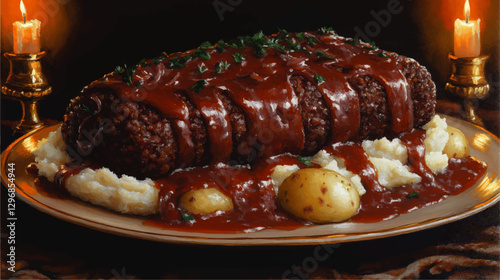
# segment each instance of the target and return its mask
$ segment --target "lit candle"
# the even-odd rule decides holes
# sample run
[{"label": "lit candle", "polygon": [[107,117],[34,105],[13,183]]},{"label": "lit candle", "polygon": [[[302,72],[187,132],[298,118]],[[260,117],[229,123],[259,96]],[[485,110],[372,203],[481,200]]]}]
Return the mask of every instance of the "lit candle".
[{"label": "lit candle", "polygon": [[466,0],[464,7],[464,14],[467,20],[456,19],[455,23],[454,32],[454,53],[456,57],[478,57],[480,54],[480,19],[476,20],[478,21],[469,20],[470,12],[470,7],[469,2],[470,1]]},{"label": "lit candle", "polygon": [[22,11],[23,21],[17,21],[13,23],[13,45],[15,53],[36,53],[40,52],[40,29],[41,23],[37,19],[26,21],[26,10],[23,1],[21,0],[20,5],[21,13]]}]

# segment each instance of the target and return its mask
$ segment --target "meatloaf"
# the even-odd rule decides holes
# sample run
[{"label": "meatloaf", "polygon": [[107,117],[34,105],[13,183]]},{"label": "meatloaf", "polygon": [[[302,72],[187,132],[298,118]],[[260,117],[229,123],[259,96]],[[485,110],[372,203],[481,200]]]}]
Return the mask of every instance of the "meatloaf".
[{"label": "meatloaf", "polygon": [[86,87],[69,105],[62,128],[64,140],[72,154],[107,167],[118,173],[143,177],[160,178],[176,169],[219,163],[246,163],[283,153],[298,155],[311,155],[323,147],[334,143],[394,136],[424,124],[434,115],[436,101],[435,86],[428,71],[413,59],[382,50],[373,45],[340,36],[326,27],[312,32],[289,33],[284,30],[268,37],[260,33],[249,36],[241,36],[230,42],[219,40],[216,44],[204,43],[197,48],[183,53],[163,54],[156,58],[142,61],[133,67],[122,66]]}]

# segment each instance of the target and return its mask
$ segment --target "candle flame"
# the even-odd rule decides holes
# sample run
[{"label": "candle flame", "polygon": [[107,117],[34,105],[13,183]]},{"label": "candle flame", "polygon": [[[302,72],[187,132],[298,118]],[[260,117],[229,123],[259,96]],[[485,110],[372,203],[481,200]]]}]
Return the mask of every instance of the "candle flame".
[{"label": "candle flame", "polygon": [[468,23],[470,15],[470,5],[468,0],[466,0],[464,7],[464,14],[466,18],[466,22]]},{"label": "candle flame", "polygon": [[23,17],[26,17],[26,11],[25,6],[22,0],[20,2],[20,9],[22,13]]}]

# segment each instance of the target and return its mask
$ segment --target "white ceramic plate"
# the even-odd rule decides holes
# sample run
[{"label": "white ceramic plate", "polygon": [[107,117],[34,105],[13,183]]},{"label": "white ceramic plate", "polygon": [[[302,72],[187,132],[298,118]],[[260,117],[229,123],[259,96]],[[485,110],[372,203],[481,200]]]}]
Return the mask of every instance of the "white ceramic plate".
[{"label": "white ceramic plate", "polygon": [[440,203],[401,215],[394,219],[372,223],[363,223],[349,222],[333,224],[306,226],[291,230],[267,229],[249,233],[210,233],[179,231],[144,224],[147,218],[119,214],[75,199],[63,199],[38,192],[34,184],[34,178],[25,172],[27,165],[34,161],[33,151],[38,140],[46,137],[48,133],[57,129],[58,125],[47,127],[34,131],[12,143],[2,154],[2,184],[8,186],[8,163],[15,163],[15,186],[18,198],[39,210],[60,219],[100,231],[125,236],[162,242],[207,244],[236,246],[237,245],[255,246],[264,245],[300,245],[357,241],[386,237],[413,232],[438,226],[470,216],[491,206],[500,200],[499,159],[499,139],[483,129],[462,120],[446,116],[449,125],[459,128],[466,136],[470,144],[471,155],[487,163],[488,167],[484,175],[474,186],[458,195],[449,197]]}]

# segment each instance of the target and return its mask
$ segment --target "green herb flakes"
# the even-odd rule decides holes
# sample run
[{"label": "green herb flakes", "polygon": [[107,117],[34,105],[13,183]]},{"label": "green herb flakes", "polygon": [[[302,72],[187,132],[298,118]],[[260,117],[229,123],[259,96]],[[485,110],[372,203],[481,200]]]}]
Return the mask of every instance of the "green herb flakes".
[{"label": "green herb flakes", "polygon": [[291,50],[296,51],[304,51],[308,53],[311,53],[305,49],[302,45],[294,43],[290,40],[286,39],[285,41]]},{"label": "green herb flakes", "polygon": [[238,36],[234,41],[229,44],[229,47],[237,49],[245,49],[246,47],[246,38],[242,36]]},{"label": "green herb flakes", "polygon": [[275,37],[272,37],[267,39],[266,44],[267,47],[277,49],[281,51],[285,51],[285,47],[279,43],[279,38]]},{"label": "green herb flakes", "polygon": [[153,59],[153,63],[156,65],[160,64],[162,60],[163,61],[165,58],[166,60],[166,55],[163,54]]},{"label": "green herb flakes", "polygon": [[146,60],[144,57],[143,59],[139,61],[136,65],[136,66],[141,67],[142,67],[147,65]]},{"label": "green herb flakes", "polygon": [[187,61],[185,57],[174,56],[176,57],[172,57],[169,61],[169,67],[172,69],[179,69],[185,67],[185,64]]},{"label": "green herb flakes", "polygon": [[191,55],[192,58],[196,58],[198,57],[202,59],[203,60],[210,60],[211,56],[209,52],[208,53],[205,49],[199,48]]},{"label": "green herb flakes", "polygon": [[316,54],[317,57],[327,60],[336,60],[336,58],[334,58],[327,56],[324,52],[320,50],[321,51],[317,51]]},{"label": "green herb flakes", "polygon": [[201,74],[207,71],[208,69],[203,63],[202,65],[198,65],[197,68],[198,73]]},{"label": "green herb flakes", "polygon": [[406,197],[411,199],[412,198],[419,198],[420,196],[419,197],[419,192],[417,191],[413,191],[413,192],[407,195],[406,196]]},{"label": "green herb flakes", "polygon": [[303,32],[298,32],[300,33],[296,33],[297,40],[298,39],[301,41],[307,40],[305,39],[307,38]]},{"label": "green herb flakes", "polygon": [[315,82],[319,85],[320,84],[324,82],[325,82],[325,78],[322,75],[316,74],[314,77]]},{"label": "green herb flakes", "polygon": [[369,49],[373,50],[377,48],[374,41],[373,40],[370,44],[370,46],[365,46],[362,48]]},{"label": "green herb flakes", "polygon": [[244,61],[245,57],[245,56],[237,52],[237,53],[232,54],[232,56],[236,63],[241,63],[243,59]]},{"label": "green herb flakes", "polygon": [[360,42],[359,39],[351,39],[344,42],[346,43],[353,46],[357,46],[359,43]]},{"label": "green herb flakes", "polygon": [[288,38],[289,34],[289,32],[288,31],[284,29],[278,28],[278,33],[279,31],[278,37],[280,38],[285,37],[283,38]]},{"label": "green herb flakes", "polygon": [[312,46],[316,44],[316,40],[315,37],[310,37],[306,39],[308,40],[307,41],[308,45],[311,45]]},{"label": "green herb flakes", "polygon": [[87,105],[83,104],[81,106],[83,111],[89,113],[91,113],[91,111],[89,107]]},{"label": "green herb flakes", "polygon": [[117,66],[115,69],[115,73],[119,74],[122,78],[122,81],[126,83],[130,86],[132,83],[132,78],[134,74],[135,70],[135,67],[127,67],[127,65],[125,63],[124,66]]},{"label": "green herb flakes", "polygon": [[189,89],[194,90],[197,94],[203,89],[204,89],[207,82],[204,80],[199,80]]},{"label": "green herb flakes", "polygon": [[223,49],[229,45],[225,42],[226,41],[221,40],[219,40],[216,44],[215,49],[220,53],[221,53],[225,50]]},{"label": "green herb flakes", "polygon": [[307,159],[301,156],[300,156],[297,158],[299,162],[309,167],[311,167],[313,164]]},{"label": "green herb flakes", "polygon": [[223,70],[227,70],[230,65],[231,64],[226,61],[222,62],[217,62],[215,65],[216,73],[218,74],[222,72]]},{"label": "green herb flakes", "polygon": [[191,215],[186,213],[182,213],[181,217],[182,221],[186,222],[190,222],[195,220],[195,218]]},{"label": "green herb flakes", "polygon": [[317,30],[317,34],[322,35],[329,33],[334,31],[332,27],[322,27]]}]

